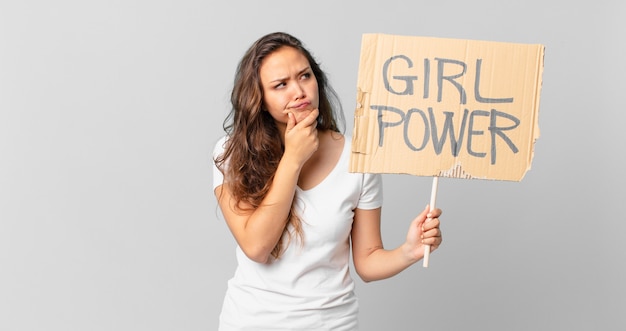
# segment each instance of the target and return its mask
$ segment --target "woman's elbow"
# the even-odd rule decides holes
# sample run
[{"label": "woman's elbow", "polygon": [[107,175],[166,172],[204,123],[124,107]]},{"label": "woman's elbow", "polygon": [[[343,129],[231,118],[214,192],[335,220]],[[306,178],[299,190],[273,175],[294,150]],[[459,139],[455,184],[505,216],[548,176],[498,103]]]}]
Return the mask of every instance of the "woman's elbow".
[{"label": "woman's elbow", "polygon": [[376,280],[376,279],[365,277],[361,275],[359,275],[360,279],[365,283],[369,283]]},{"label": "woman's elbow", "polygon": [[355,269],[356,273],[359,277],[364,283],[370,283],[370,282],[378,280],[378,278],[374,277],[371,272],[369,272],[362,267],[360,269],[359,267],[355,265]]},{"label": "woman's elbow", "polygon": [[271,251],[268,250],[263,247],[253,247],[249,246],[247,247],[240,246],[243,252],[246,256],[249,259],[257,263],[259,263],[264,264],[268,262],[271,254]]}]

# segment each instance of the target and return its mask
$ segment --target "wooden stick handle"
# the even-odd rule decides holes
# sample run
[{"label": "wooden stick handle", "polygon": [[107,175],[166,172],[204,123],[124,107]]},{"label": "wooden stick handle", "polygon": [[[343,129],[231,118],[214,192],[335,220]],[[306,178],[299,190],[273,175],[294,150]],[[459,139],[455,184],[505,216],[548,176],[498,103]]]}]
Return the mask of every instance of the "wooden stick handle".
[{"label": "wooden stick handle", "polygon": [[[431,196],[429,208],[429,212],[435,209],[436,200],[438,185],[438,178],[440,177],[434,176],[433,179],[431,192]],[[429,262],[430,249],[430,245],[425,245],[425,249],[423,261],[423,267],[427,269]],[[427,219],[427,222],[431,220]]]}]

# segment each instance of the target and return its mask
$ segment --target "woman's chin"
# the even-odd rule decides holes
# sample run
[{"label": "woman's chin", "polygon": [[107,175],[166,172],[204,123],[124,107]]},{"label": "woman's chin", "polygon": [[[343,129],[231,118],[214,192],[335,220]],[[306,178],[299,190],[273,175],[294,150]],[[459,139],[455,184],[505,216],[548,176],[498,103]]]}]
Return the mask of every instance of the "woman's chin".
[{"label": "woman's chin", "polygon": [[306,110],[302,110],[294,111],[293,113],[295,117],[296,121],[296,123],[298,123],[307,117],[312,111],[312,109],[304,109]]}]

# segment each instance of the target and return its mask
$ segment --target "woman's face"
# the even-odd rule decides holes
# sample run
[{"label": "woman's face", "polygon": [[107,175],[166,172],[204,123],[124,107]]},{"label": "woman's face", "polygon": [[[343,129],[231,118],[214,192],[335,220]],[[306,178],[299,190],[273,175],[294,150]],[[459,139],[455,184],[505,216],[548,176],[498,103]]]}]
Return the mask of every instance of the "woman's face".
[{"label": "woman's face", "polygon": [[262,61],[259,72],[264,95],[264,104],[265,108],[271,115],[279,126],[286,126],[289,112],[295,115],[296,123],[305,117],[314,109],[318,108],[319,103],[318,94],[318,84],[315,76],[306,57],[297,50],[291,47],[282,47],[269,55]]}]

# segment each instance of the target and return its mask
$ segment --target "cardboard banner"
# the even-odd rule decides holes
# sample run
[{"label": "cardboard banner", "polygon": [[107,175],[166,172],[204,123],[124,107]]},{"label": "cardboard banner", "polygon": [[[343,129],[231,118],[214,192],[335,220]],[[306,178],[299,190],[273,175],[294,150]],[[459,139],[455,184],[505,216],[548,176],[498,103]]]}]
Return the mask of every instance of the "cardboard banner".
[{"label": "cardboard banner", "polygon": [[426,176],[520,181],[531,166],[535,140],[539,137],[538,112],[543,68],[544,46],[484,41],[378,34],[363,34],[361,47],[350,171],[372,173],[399,173]]}]

